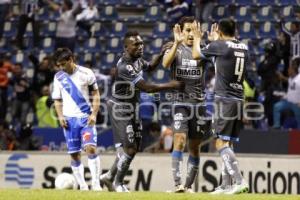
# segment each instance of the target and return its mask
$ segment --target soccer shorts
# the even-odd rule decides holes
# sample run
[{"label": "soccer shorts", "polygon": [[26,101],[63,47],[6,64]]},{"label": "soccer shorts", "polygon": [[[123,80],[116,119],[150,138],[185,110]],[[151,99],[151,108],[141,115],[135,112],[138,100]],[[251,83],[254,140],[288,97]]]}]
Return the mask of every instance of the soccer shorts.
[{"label": "soccer shorts", "polygon": [[73,153],[82,151],[81,150],[82,146],[84,147],[87,145],[92,145],[97,146],[97,134],[96,127],[94,126],[89,126],[87,125],[88,117],[81,118],[73,117],[65,117],[65,118],[67,122],[68,128],[64,129],[64,135],[66,140],[68,151],[68,153]]}]

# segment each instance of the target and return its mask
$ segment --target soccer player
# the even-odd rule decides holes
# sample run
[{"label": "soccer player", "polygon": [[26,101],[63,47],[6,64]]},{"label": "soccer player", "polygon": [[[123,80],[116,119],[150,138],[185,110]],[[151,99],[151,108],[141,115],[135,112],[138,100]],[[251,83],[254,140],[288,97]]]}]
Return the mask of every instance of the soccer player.
[{"label": "soccer player", "polygon": [[177,88],[182,88],[182,83],[174,80],[163,84],[157,84],[147,83],[143,78],[143,71],[149,71],[154,70],[159,63],[162,57],[162,53],[158,56],[150,63],[147,62],[142,58],[144,46],[143,41],[138,32],[127,32],[124,39],[124,53],[117,63],[117,72],[114,84],[112,88],[112,95],[108,102],[108,110],[113,130],[114,137],[114,141],[117,147],[117,156],[112,167],[111,168],[108,173],[101,175],[101,179],[110,190],[114,190],[117,192],[128,192],[128,189],[124,186],[123,181],[125,175],[134,157],[138,150],[141,137],[141,124],[138,118],[139,100],[140,90],[150,93],[165,90]]},{"label": "soccer player", "polygon": [[[174,39],[173,46],[167,50],[163,58],[163,66],[171,69],[172,78],[185,83],[185,89],[182,91],[175,90],[173,94],[174,105],[173,110],[173,121],[174,143],[172,155],[172,169],[175,186],[175,192],[194,192],[191,188],[199,169],[199,146],[204,135],[208,131],[209,121],[206,117],[206,111],[204,103],[205,98],[204,87],[204,71],[206,60],[201,61],[193,59],[192,54],[192,49],[194,37],[191,27],[196,18],[193,17],[182,17],[179,22],[173,27]],[[183,157],[183,153],[187,138],[188,140],[188,148],[189,154],[187,166],[187,174],[184,186],[182,185],[181,176],[181,169]]]},{"label": "soccer player", "polygon": [[[232,147],[232,143],[239,140],[239,134],[242,124],[243,88],[242,84],[245,76],[246,65],[249,59],[247,46],[236,39],[235,36],[236,26],[234,21],[230,19],[223,19],[217,24],[213,24],[208,38],[212,42],[203,49],[200,49],[200,45],[202,34],[199,23],[194,23],[192,28],[194,33],[193,57],[196,59],[200,59],[204,56],[213,58],[216,70],[216,81],[214,90],[215,94],[215,118],[214,125],[216,137],[216,147],[221,156],[223,162],[222,173],[222,184],[216,188],[213,194],[218,194],[222,193],[231,194],[243,193],[248,191],[248,185],[242,176],[238,166],[238,162]],[[231,187],[231,178],[235,182]]]},{"label": "soccer player", "polygon": [[[81,162],[81,149],[84,148],[88,155],[88,164],[92,178],[91,190],[102,191],[99,183],[100,169],[100,160],[96,153],[97,139],[97,134],[95,126],[96,118],[100,103],[100,97],[94,73],[89,69],[75,64],[72,52],[67,48],[58,48],[54,54],[54,61],[60,70],[55,75],[54,79],[52,96],[60,124],[63,128],[68,150],[71,157],[71,167],[76,180],[80,187],[80,190],[88,190],[88,186],[85,181],[84,176],[84,167]],[[91,89],[92,101],[92,105],[89,100],[89,92]]]}]

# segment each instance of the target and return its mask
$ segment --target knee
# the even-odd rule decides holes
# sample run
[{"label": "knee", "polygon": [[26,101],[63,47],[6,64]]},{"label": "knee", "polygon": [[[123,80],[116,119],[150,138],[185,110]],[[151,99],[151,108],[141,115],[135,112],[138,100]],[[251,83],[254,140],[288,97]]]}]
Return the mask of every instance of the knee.
[{"label": "knee", "polygon": [[96,152],[96,146],[92,145],[87,145],[85,148],[86,153],[89,154],[95,154]]},{"label": "knee", "polygon": [[79,161],[81,156],[80,157],[80,152],[78,152],[74,153],[70,154],[70,155],[72,159],[72,160]]},{"label": "knee", "polygon": [[177,150],[183,151],[185,146],[186,136],[185,134],[175,134],[174,137],[174,149]]},{"label": "knee", "polygon": [[229,141],[225,141],[220,139],[217,139],[215,144],[216,146],[216,148],[218,151],[225,147],[230,147],[230,142]]}]

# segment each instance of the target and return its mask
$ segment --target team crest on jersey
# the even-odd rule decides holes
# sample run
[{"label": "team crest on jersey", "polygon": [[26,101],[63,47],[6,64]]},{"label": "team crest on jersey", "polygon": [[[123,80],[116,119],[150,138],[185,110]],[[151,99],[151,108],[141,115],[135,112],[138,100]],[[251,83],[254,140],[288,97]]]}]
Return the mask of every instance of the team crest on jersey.
[{"label": "team crest on jersey", "polygon": [[126,128],[126,132],[128,137],[128,141],[131,143],[135,142],[134,141],[134,137],[133,126],[132,125],[128,125]]},{"label": "team crest on jersey", "polygon": [[83,133],[83,141],[89,141],[91,137],[91,133],[87,131]]},{"label": "team crest on jersey", "polygon": [[174,117],[174,127],[177,131],[181,126],[181,122],[183,119],[183,114],[181,113],[176,113]]}]

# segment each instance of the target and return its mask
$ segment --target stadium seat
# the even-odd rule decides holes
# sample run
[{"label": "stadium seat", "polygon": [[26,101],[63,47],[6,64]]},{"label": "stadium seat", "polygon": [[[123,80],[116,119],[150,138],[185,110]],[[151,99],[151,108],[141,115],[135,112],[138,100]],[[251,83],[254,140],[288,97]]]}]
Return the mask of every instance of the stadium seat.
[{"label": "stadium seat", "polygon": [[152,22],[160,20],[162,18],[162,14],[161,10],[159,6],[152,6],[148,8],[145,15],[145,21],[152,21]]},{"label": "stadium seat", "polygon": [[54,43],[55,43],[53,39],[49,37],[46,38],[42,40],[42,50],[46,52],[47,53],[52,53],[54,50]]},{"label": "stadium seat", "polygon": [[258,36],[262,38],[276,38],[277,36],[276,30],[275,29],[272,23],[270,22],[265,22],[261,24],[260,23],[259,33],[258,31]]},{"label": "stadium seat", "polygon": [[20,51],[17,52],[17,53],[12,56],[12,63],[22,63],[23,67],[23,68],[27,68],[31,65],[31,61],[30,63],[29,60],[27,56],[24,52]]},{"label": "stadium seat", "polygon": [[247,22],[243,22],[245,23],[240,23],[239,26],[239,35],[241,39],[248,38],[256,38],[256,32],[254,28],[251,23]]},{"label": "stadium seat", "polygon": [[48,19],[51,20],[58,21],[58,20],[60,16],[60,15],[59,11],[51,11],[50,13],[49,11]]},{"label": "stadium seat", "polygon": [[281,15],[284,19],[285,20],[287,21],[294,20],[295,16],[294,18],[294,14],[293,7],[291,6],[284,6],[286,7],[282,7],[280,11],[280,17]]},{"label": "stadium seat", "polygon": [[298,0],[278,0],[279,5],[284,6],[288,6],[288,5],[292,6],[296,6],[299,5],[297,1]]},{"label": "stadium seat", "polygon": [[122,37],[123,37],[127,31],[127,27],[125,23],[119,22],[112,24],[112,29],[110,35],[112,37],[117,37],[115,36]]},{"label": "stadium seat", "polygon": [[152,78],[153,82],[158,83],[163,83],[167,82],[170,78],[170,74],[169,70],[166,70],[161,67],[159,68],[153,73]]},{"label": "stadium seat", "polygon": [[4,39],[0,40],[0,53],[4,53],[8,51],[11,51],[11,47],[10,49],[11,46],[7,38],[2,38]]},{"label": "stadium seat", "polygon": [[275,21],[277,20],[275,16],[274,17],[274,13],[273,10],[271,6],[264,6],[266,7],[262,7],[258,10],[257,14],[257,18],[261,21]]},{"label": "stadium seat", "polygon": [[106,38],[108,34],[106,27],[101,23],[99,22],[95,22],[94,25],[93,32],[94,32],[93,34],[94,36],[100,38],[98,37],[102,38]]},{"label": "stadium seat", "polygon": [[242,21],[252,21],[253,19],[252,14],[250,10],[250,7],[246,6],[240,6],[242,7],[237,7],[235,11],[235,20],[239,22]]},{"label": "stadium seat", "polygon": [[48,20],[49,18],[49,16],[48,9],[47,9],[43,7],[44,8],[39,9],[38,19],[44,21],[44,20]]},{"label": "stadium seat", "polygon": [[113,7],[115,6],[106,6],[102,11],[101,13],[100,11],[100,19],[105,21],[118,20],[118,14],[115,8]]},{"label": "stadium seat", "polygon": [[113,67],[115,67],[119,58],[117,55],[118,54],[111,53],[107,53],[109,54],[104,54],[102,58],[101,57],[101,61],[102,61],[100,66],[100,70],[104,70],[111,69]]},{"label": "stadium seat", "polygon": [[3,34],[4,37],[14,37],[16,34],[16,29],[11,22],[7,21],[6,21],[4,25],[4,29]]},{"label": "stadium seat", "polygon": [[256,0],[256,3],[260,6],[276,6],[277,5],[277,1],[275,0]]},{"label": "stadium seat", "polygon": [[107,53],[118,53],[122,52],[123,47],[122,42],[122,40],[118,37],[114,37],[107,41],[106,48],[107,49],[105,49]]},{"label": "stadium seat", "polygon": [[84,44],[84,50],[91,53],[95,53],[100,52],[101,48],[101,46],[99,40],[95,38],[89,38]]},{"label": "stadium seat", "polygon": [[158,22],[154,28],[153,33],[153,37],[170,37],[168,36],[172,35],[171,29],[168,24],[163,22],[159,22],[159,24]]},{"label": "stadium seat", "polygon": [[56,32],[56,27],[57,25],[55,21],[46,21],[42,24],[41,29],[40,33],[42,35],[40,36],[49,37],[54,37]]},{"label": "stadium seat", "polygon": [[215,20],[219,20],[225,17],[228,17],[229,16],[228,11],[228,7],[226,6],[218,6],[214,8],[212,12],[212,18]]},{"label": "stadium seat", "polygon": [[150,52],[152,54],[158,54],[161,50],[161,48],[164,43],[164,39],[162,38],[156,38],[156,39],[152,41],[148,47],[149,47],[148,52]]},{"label": "stadium seat", "polygon": [[28,23],[26,27],[26,31],[25,32],[24,37],[32,37],[33,35],[32,28],[33,28],[31,23]]}]

